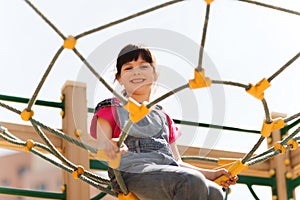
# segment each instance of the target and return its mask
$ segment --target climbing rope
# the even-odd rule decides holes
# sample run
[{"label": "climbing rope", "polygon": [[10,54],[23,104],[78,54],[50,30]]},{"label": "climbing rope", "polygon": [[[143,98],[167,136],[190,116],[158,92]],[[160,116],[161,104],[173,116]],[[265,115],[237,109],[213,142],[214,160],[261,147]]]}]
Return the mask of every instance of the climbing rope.
[{"label": "climbing rope", "polygon": [[285,12],[288,13],[298,15],[300,16],[300,12],[295,11],[279,7],[278,6],[274,6],[263,3],[255,1],[247,0],[237,0],[239,1],[248,3],[253,4],[260,6],[261,6],[272,9]]},{"label": "climbing rope", "polygon": [[[23,146],[29,151],[65,170],[73,174],[74,177],[80,179],[109,194],[116,196],[116,193],[100,185],[103,184],[110,185],[109,181],[104,179],[93,173],[83,169],[83,167],[76,165],[64,157],[55,147],[43,132],[44,129],[54,134],[63,139],[95,154],[104,155],[101,151],[69,136],[60,131],[47,126],[33,118],[34,113],[31,109],[36,102],[37,97],[53,67],[58,58],[65,49],[71,49],[90,71],[113,95],[117,97],[129,112],[130,118],[122,131],[118,144],[119,148],[125,140],[132,125],[137,122],[150,112],[150,110],[154,105],[167,98],[187,88],[196,89],[208,87],[212,84],[219,84],[239,87],[245,89],[248,93],[262,102],[265,113],[265,120],[261,132],[261,136],[253,147],[241,160],[233,161],[230,165],[229,171],[234,175],[238,174],[241,170],[245,169],[249,166],[262,162],[280,153],[297,148],[299,142],[299,138],[294,136],[300,131],[300,127],[281,141],[274,144],[274,146],[261,154],[254,156],[253,155],[267,136],[269,136],[271,132],[285,127],[285,123],[300,117],[300,113],[284,119],[279,120],[271,119],[269,109],[263,92],[270,87],[270,83],[300,57],[300,52],[293,57],[284,65],[267,79],[263,78],[261,81],[254,85],[221,80],[212,80],[204,74],[203,57],[209,20],[210,10],[212,0],[206,0],[206,9],[201,42],[199,52],[198,66],[194,68],[194,78],[187,83],[166,93],[148,104],[138,104],[130,99],[126,99],[112,88],[97,72],[94,68],[76,48],[77,40],[81,38],[99,31],[134,18],[154,11],[184,1],[179,0],[167,2],[115,21],[98,27],[74,36],[66,36],[49,20],[28,0],[24,0],[64,41],[63,45],[57,51],[51,61],[28,103],[26,107],[22,112],[4,103],[0,102],[0,106],[18,114],[26,121],[30,121],[35,130],[47,145],[44,145],[30,140],[26,141],[22,141],[7,131],[4,127],[0,126],[1,138],[13,144]],[[239,1],[257,5],[293,14],[300,15],[300,13],[286,9],[248,0],[237,0]],[[126,196],[129,192],[119,172],[115,167],[114,172],[122,191]],[[186,160],[192,159],[213,162],[219,162],[219,159],[191,156],[182,158]],[[54,155],[61,163],[49,158],[35,148],[40,148]],[[219,125],[209,125],[213,128],[219,127]],[[224,180],[224,177],[218,180],[219,181]],[[111,164],[109,159],[107,163]]]},{"label": "climbing rope", "polygon": [[197,69],[198,71],[202,71],[203,69],[203,59],[205,44],[207,32],[209,19],[210,9],[210,3],[207,3],[206,7],[205,18],[203,27],[202,36],[200,47],[198,59],[198,64]]},{"label": "climbing rope", "polygon": [[[56,160],[64,161],[66,159],[61,160],[61,156],[57,157],[56,156],[54,157],[58,159],[53,159],[49,157],[44,155],[42,152],[34,148],[38,148],[44,150],[53,155],[55,155],[55,154],[52,149],[48,147],[48,146],[31,140],[23,141],[12,134],[4,127],[0,125],[0,138],[4,139],[4,140],[16,145],[25,147],[26,151],[31,152],[42,158],[47,161],[56,166],[71,173],[72,173],[79,167],[69,161],[67,165],[64,164],[64,162],[61,163]],[[110,190],[107,190],[105,187],[101,186],[102,184],[106,185],[110,185],[110,181],[99,176],[93,173],[86,170],[84,170],[84,173],[77,177],[79,178],[86,182],[103,191],[109,194],[116,196],[116,193]]]}]

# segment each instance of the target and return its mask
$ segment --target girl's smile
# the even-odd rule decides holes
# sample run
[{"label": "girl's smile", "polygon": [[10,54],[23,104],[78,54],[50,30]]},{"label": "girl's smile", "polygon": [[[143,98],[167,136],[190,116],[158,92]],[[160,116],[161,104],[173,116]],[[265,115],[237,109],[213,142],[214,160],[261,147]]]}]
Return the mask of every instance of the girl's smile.
[{"label": "girl's smile", "polygon": [[142,78],[134,78],[136,79],[132,79],[130,82],[134,84],[137,84],[142,83],[146,80]]}]

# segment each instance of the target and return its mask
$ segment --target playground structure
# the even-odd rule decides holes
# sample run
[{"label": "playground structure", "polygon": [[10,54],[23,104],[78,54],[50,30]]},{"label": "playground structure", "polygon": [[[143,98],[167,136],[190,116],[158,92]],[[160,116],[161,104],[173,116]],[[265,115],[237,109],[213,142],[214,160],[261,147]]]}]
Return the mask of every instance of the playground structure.
[{"label": "playground structure", "polygon": [[[39,103],[36,99],[41,88],[57,58],[64,49],[71,49],[97,78],[103,84],[129,108],[132,124],[140,120],[155,104],[177,92],[187,88],[194,89],[208,87],[212,84],[220,84],[240,87],[262,102],[265,112],[266,118],[260,131],[261,137],[249,153],[245,155],[231,152],[219,151],[212,150],[206,158],[192,156],[200,149],[181,147],[180,149],[184,159],[197,166],[208,168],[214,168],[219,165],[228,166],[231,173],[240,175],[240,183],[246,183],[253,196],[257,197],[252,189],[252,185],[266,185],[272,187],[274,199],[290,199],[296,197],[292,190],[300,184],[298,179],[299,173],[298,143],[299,138],[295,136],[299,132],[299,128],[287,136],[287,131],[299,123],[299,113],[288,117],[276,114],[270,115],[267,103],[264,97],[264,91],[270,86],[270,82],[299,57],[299,53],[291,59],[273,75],[268,78],[264,78],[259,83],[246,85],[229,81],[212,80],[205,76],[201,58],[205,43],[205,31],[203,33],[198,66],[195,70],[194,78],[184,85],[162,96],[146,105],[138,105],[115,92],[87,61],[75,47],[78,39],[108,26],[103,26],[76,36],[66,37],[44,16],[29,1],[25,1],[31,7],[63,38],[64,44],[57,52],[46,71],[33,96],[24,103],[29,103],[22,112],[4,103],[0,103],[0,105],[20,115],[22,119],[32,123],[34,131],[30,128],[6,123],[1,123],[1,138],[9,142],[2,142],[1,146],[18,150],[21,145],[27,151],[31,151],[65,170],[64,181],[66,185],[65,195],[60,196],[60,198],[73,199],[90,199],[88,185],[92,185],[107,194],[116,195],[109,187],[109,182],[89,171],[94,164],[89,160],[96,154],[98,150],[77,140],[81,137],[87,137],[87,122],[86,118],[88,110],[86,100],[86,88],[82,83],[67,82],[62,91],[62,103],[57,106],[63,109],[62,131],[53,129],[34,119],[33,115],[32,106]],[[252,156],[266,137],[270,148],[264,153]],[[63,162],[58,163],[44,156],[44,152],[52,153]],[[140,13],[141,15],[159,8],[176,3],[181,1],[172,1]],[[206,21],[203,30],[207,29],[209,12],[211,1],[207,1]],[[127,131],[123,130],[120,142],[124,141]],[[111,24],[119,23],[134,17],[132,16]],[[2,95],[2,99],[8,101],[10,97]],[[34,133],[38,133],[43,140],[38,139]],[[124,185],[124,195],[129,194]],[[188,122],[189,125],[200,125],[197,123]],[[299,15],[299,13],[290,11],[290,13]],[[218,159],[225,156],[227,159]],[[187,122],[177,121],[182,124]],[[47,135],[42,131],[48,131]],[[104,194],[100,193],[99,198]],[[76,113],[81,113],[77,117]],[[26,130],[26,135],[22,133]]]},{"label": "playground structure", "polygon": [[[100,192],[95,199],[105,196],[106,192],[113,195],[104,185],[109,183],[99,177],[98,183],[88,181],[87,177],[82,174],[77,177],[74,171],[82,169],[86,174],[91,169],[102,170],[106,170],[107,166],[99,161],[86,150],[77,146],[75,142],[79,145],[82,137],[87,137],[87,132],[86,127],[88,109],[86,103],[86,89],[83,83],[68,81],[63,88],[62,93],[64,97],[63,101],[64,115],[62,122],[62,131],[55,130],[36,121],[44,131],[39,133],[43,136],[44,140],[39,137],[33,127],[9,123],[1,122],[1,133],[0,138],[5,139],[0,141],[1,147],[22,151],[29,151],[43,158],[57,166],[65,170],[63,180],[66,187],[63,193],[47,193],[43,196],[42,192],[29,191],[17,189],[15,190],[2,188],[1,193],[5,194],[33,195],[36,197],[51,197],[57,199],[71,199],[75,198],[90,199],[89,186],[86,182],[104,192]],[[254,198],[258,198],[251,186],[257,185],[271,186],[274,199],[291,199],[295,197],[294,190],[300,184],[299,180],[300,168],[299,149],[288,151],[282,150],[286,148],[274,150],[274,144],[276,144],[286,135],[286,131],[299,123],[298,119],[282,130],[273,131],[268,140],[270,149],[267,151],[274,155],[282,153],[271,159],[263,158],[261,159],[266,160],[258,165],[251,165],[248,169],[242,170],[239,174],[239,182],[247,185],[251,192]],[[184,160],[196,166],[210,169],[222,166],[227,163],[231,163],[239,160],[245,154],[234,152],[215,150],[211,150],[207,157],[198,157],[193,155],[197,155],[200,149],[194,147],[178,146]],[[48,158],[45,155],[53,152],[46,146],[46,141],[51,141],[50,145],[63,155],[64,159],[68,160],[73,163],[73,168],[69,167]],[[39,102],[40,105],[51,104],[51,102]],[[273,113],[273,117],[277,118],[279,114]],[[15,96],[14,101],[19,101]],[[62,133],[67,134],[62,137]],[[81,122],[81,124],[75,123],[76,122]],[[78,180],[80,177],[83,181]],[[83,140],[87,142],[87,138]]]}]

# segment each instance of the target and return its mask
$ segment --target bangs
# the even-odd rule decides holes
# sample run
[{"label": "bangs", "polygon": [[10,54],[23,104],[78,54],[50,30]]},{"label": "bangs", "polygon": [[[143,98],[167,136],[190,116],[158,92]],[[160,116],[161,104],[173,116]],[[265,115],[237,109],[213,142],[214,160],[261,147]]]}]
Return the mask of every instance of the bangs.
[{"label": "bangs", "polygon": [[132,61],[137,61],[140,55],[142,58],[142,59],[151,64],[153,61],[152,57],[150,52],[145,49],[136,49],[131,51],[130,51],[123,54],[119,56],[118,61],[118,65],[119,63],[120,67],[125,64]]}]

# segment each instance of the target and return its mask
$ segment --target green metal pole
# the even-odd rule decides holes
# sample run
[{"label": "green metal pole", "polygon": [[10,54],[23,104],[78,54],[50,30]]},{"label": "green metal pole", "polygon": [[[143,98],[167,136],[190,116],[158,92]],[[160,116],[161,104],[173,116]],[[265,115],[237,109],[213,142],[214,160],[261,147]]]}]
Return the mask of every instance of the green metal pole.
[{"label": "green metal pole", "polygon": [[4,194],[20,196],[35,197],[45,198],[50,199],[66,199],[66,194],[64,193],[58,193],[50,192],[38,191],[28,190],[13,188],[6,188],[0,187],[0,194]]},{"label": "green metal pole", "polygon": [[[60,102],[54,102],[41,100],[37,100],[35,104],[37,105],[44,106],[52,107],[57,108],[62,108],[60,109],[64,110],[64,101]],[[0,100],[9,101],[19,103],[28,103],[29,101],[29,99],[27,98],[11,96],[5,95],[1,95],[0,93]]]}]

